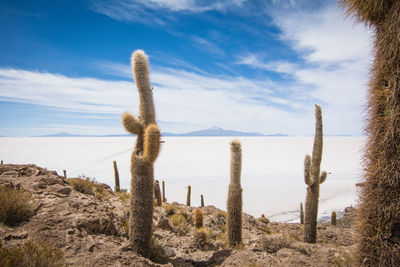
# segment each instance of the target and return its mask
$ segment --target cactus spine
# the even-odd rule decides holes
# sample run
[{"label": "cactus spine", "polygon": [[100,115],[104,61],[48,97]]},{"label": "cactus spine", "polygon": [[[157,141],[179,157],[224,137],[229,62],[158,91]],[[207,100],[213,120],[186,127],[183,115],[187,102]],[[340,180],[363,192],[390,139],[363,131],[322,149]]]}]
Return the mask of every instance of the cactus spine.
[{"label": "cactus spine", "polygon": [[337,215],[335,211],[333,211],[331,215],[331,226],[336,226],[336,217]]},{"label": "cactus spine", "polygon": [[158,155],[160,147],[160,132],[156,123],[152,92],[149,79],[149,70],[147,57],[143,51],[137,50],[132,54],[131,61],[134,78],[139,94],[139,115],[137,119],[129,113],[124,113],[122,117],[122,123],[126,130],[131,133],[137,135],[136,145],[131,158],[131,191],[130,214],[130,232],[129,237],[132,250],[146,257],[149,251],[152,232],[153,208],[154,202],[153,198],[154,176],[153,164]]},{"label": "cactus spine", "polygon": [[162,184],[162,200],[165,204],[166,201],[165,192],[165,183],[163,179]]},{"label": "cactus spine", "polygon": [[198,229],[202,227],[203,227],[203,214],[200,209],[196,209],[194,213],[194,219],[195,227]]},{"label": "cactus spine", "polygon": [[356,264],[363,266],[399,266],[400,262],[399,244],[400,232],[400,174],[399,170],[400,162],[399,154],[400,150],[400,103],[399,99],[400,91],[399,75],[400,71],[400,1],[390,0],[341,0],[349,13],[355,14],[359,21],[363,22],[372,28],[374,33],[374,46],[373,50],[375,58],[370,72],[368,110],[368,117],[366,131],[368,137],[364,151],[364,182],[360,192],[360,204],[357,210],[357,218],[359,245]]},{"label": "cactus spine", "polygon": [[228,213],[227,217],[228,237],[228,242],[231,247],[234,247],[242,242],[242,199],[241,176],[241,164],[242,158],[241,143],[235,139],[230,143],[231,147],[230,179],[228,195],[227,209]]},{"label": "cactus spine", "polygon": [[191,205],[191,187],[192,186],[188,185],[187,197],[186,201],[186,205],[189,206]]},{"label": "cactus spine", "polygon": [[114,172],[115,184],[115,192],[120,192],[120,186],[119,175],[116,161],[113,161]]},{"label": "cactus spine", "polygon": [[322,116],[321,109],[319,105],[315,105],[315,115],[316,119],[315,126],[315,132],[313,149],[312,158],[307,154],[304,161],[304,175],[305,183],[307,186],[307,190],[305,206],[305,213],[304,236],[304,242],[312,243],[316,243],[317,227],[318,204],[319,192],[319,185],[323,183],[326,180],[327,174],[325,171],[320,174],[320,165],[322,157],[323,140],[322,123]]},{"label": "cactus spine", "polygon": [[157,202],[157,206],[161,206],[162,205],[161,194],[160,190],[159,181],[157,180],[155,180],[154,185],[154,195],[155,199]]},{"label": "cactus spine", "polygon": [[202,194],[201,197],[201,207],[204,207],[204,199]]},{"label": "cactus spine", "polygon": [[303,207],[303,203],[300,203],[300,223],[303,224],[304,224],[304,214]]}]

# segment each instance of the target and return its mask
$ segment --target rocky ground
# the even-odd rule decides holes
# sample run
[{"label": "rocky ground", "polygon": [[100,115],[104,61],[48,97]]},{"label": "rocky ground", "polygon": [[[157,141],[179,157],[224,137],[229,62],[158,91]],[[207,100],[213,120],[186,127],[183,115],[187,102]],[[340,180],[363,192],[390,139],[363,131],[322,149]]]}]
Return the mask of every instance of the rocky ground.
[{"label": "rocky ground", "polygon": [[[325,223],[319,223],[317,244],[308,244],[301,242],[303,234],[303,225],[295,223],[277,223],[243,214],[243,246],[232,249],[226,247],[225,221],[226,213],[212,206],[200,208],[204,215],[204,224],[207,235],[206,240],[200,238],[193,223],[193,214],[196,208],[174,203],[165,204],[161,207],[156,207],[154,217],[154,253],[166,256],[165,264],[155,263],[130,251],[128,245],[127,226],[129,207],[129,201],[124,194],[114,194],[111,188],[103,184],[97,184],[93,192],[80,193],[72,188],[72,180],[66,180],[55,172],[32,165],[20,165],[6,164],[0,166],[0,187],[4,186],[29,191],[33,210],[29,219],[14,226],[7,226],[0,223],[0,239],[5,247],[11,248],[28,240],[43,240],[64,251],[66,266],[325,266],[351,266],[351,255],[355,247],[355,235],[352,226],[354,209],[348,209],[335,227]],[[185,220],[177,223],[173,218],[184,216]]]}]

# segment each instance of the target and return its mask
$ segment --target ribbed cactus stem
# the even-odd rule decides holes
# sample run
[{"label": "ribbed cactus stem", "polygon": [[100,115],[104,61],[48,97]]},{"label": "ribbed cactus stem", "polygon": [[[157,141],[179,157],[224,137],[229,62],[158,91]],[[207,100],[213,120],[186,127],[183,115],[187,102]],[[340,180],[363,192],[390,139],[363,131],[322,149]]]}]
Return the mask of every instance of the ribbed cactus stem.
[{"label": "ribbed cactus stem", "polygon": [[191,187],[192,186],[188,185],[187,190],[187,194],[186,205],[189,206],[191,205]]},{"label": "ribbed cactus stem", "polygon": [[331,215],[331,226],[336,226],[336,217],[337,215],[335,211],[333,211]]},{"label": "ribbed cactus stem", "polygon": [[130,243],[132,250],[146,257],[149,251],[152,232],[152,228],[154,197],[154,171],[153,164],[157,157],[160,149],[160,132],[156,124],[153,100],[149,77],[149,70],[147,57],[143,51],[137,50],[132,55],[131,61],[134,78],[139,94],[139,115],[137,119],[132,115],[128,113],[124,113],[122,117],[122,122],[126,130],[131,133],[137,135],[136,145],[131,158],[131,175],[132,173],[131,186],[130,221]]},{"label": "ribbed cactus stem", "polygon": [[165,183],[163,179],[162,184],[162,201],[165,202],[166,202],[165,189]]},{"label": "ribbed cactus stem", "polygon": [[303,203],[300,203],[300,223],[303,224],[304,224],[304,214],[303,207]]},{"label": "ribbed cactus stem", "polygon": [[201,207],[204,207],[204,199],[202,194],[201,197]]},{"label": "ribbed cactus stem", "polygon": [[203,227],[203,214],[200,209],[196,209],[194,213],[194,223],[196,228],[198,229],[202,227]]},{"label": "ribbed cactus stem", "polygon": [[162,204],[160,188],[159,181],[157,180],[155,180],[154,185],[154,197],[156,201],[157,206],[161,206]]},{"label": "ribbed cactus stem", "polygon": [[228,195],[227,211],[228,211],[227,219],[228,237],[228,242],[231,247],[234,247],[242,242],[242,199],[241,176],[241,166],[242,158],[241,143],[236,139],[231,142],[231,153],[230,176],[230,181]]},{"label": "ribbed cactus stem", "polygon": [[113,161],[114,174],[115,182],[115,192],[120,192],[120,186],[119,175],[116,161]]},{"label": "ribbed cactus stem", "polygon": [[315,132],[312,157],[311,159],[307,154],[304,161],[304,177],[307,188],[306,198],[305,205],[304,228],[304,242],[312,243],[316,243],[317,229],[318,204],[319,194],[319,185],[325,181],[327,176],[327,172],[320,173],[320,166],[322,158],[323,135],[322,128],[322,114],[321,109],[319,105],[315,105]]}]

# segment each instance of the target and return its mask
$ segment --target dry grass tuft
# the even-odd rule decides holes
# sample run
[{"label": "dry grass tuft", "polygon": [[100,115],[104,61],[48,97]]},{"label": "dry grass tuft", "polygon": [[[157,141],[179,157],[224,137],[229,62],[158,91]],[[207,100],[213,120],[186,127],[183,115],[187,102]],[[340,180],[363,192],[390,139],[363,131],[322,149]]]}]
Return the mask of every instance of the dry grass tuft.
[{"label": "dry grass tuft", "polygon": [[170,216],[174,215],[178,211],[178,207],[176,205],[172,204],[164,204],[163,207],[166,214],[166,215],[170,217]]},{"label": "dry grass tuft", "polygon": [[95,181],[92,179],[87,177],[85,178],[71,178],[65,179],[69,182],[73,189],[81,193],[90,195],[94,195],[94,185]]},{"label": "dry grass tuft", "polygon": [[294,249],[302,253],[307,255],[311,255],[311,249],[310,245],[306,244],[307,243],[298,242],[287,234],[283,233],[284,234],[280,233],[279,234],[275,234],[269,235],[263,238],[262,241],[262,249],[270,253],[274,253],[278,251],[283,248],[289,248]]},{"label": "dry grass tuft", "polygon": [[150,248],[147,257],[152,261],[156,263],[163,264],[164,264],[168,262],[168,258],[163,247],[158,240],[153,236],[151,239],[150,244]]},{"label": "dry grass tuft", "polygon": [[340,267],[350,267],[354,266],[354,263],[352,255],[348,250],[344,250],[346,251],[341,251],[335,254],[333,261],[333,266]]},{"label": "dry grass tuft", "polygon": [[174,227],[174,229],[178,231],[179,235],[184,235],[188,232],[189,228],[188,225],[187,220],[184,215],[180,214],[175,214],[171,216],[169,220],[170,224]]},{"label": "dry grass tuft", "polygon": [[197,229],[194,235],[194,246],[198,248],[204,248],[207,243],[209,239],[211,234],[210,230],[203,227],[202,227],[198,229]]},{"label": "dry grass tuft", "polygon": [[15,246],[11,249],[5,248],[0,242],[0,266],[5,267],[24,267],[28,266],[43,267],[56,267],[65,266],[64,259],[64,254],[60,249],[54,248],[49,244],[42,241],[36,242],[29,241],[23,244]]},{"label": "dry grass tuft", "polygon": [[34,213],[33,207],[31,203],[31,195],[27,191],[19,189],[14,189],[4,186],[0,188],[0,222],[1,222],[7,225],[12,226],[22,222],[30,218]]}]

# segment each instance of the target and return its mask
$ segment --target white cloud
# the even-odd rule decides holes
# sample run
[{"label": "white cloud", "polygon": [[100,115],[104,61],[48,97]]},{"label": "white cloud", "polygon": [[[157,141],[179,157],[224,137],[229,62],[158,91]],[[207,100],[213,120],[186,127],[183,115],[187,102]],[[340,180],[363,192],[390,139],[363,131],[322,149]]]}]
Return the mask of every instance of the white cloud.
[{"label": "white cloud", "polygon": [[[245,131],[258,131],[266,133],[312,134],[312,106],[304,108],[301,100],[284,99],[274,95],[275,84],[269,81],[252,80],[240,77],[213,77],[186,71],[167,68],[155,68],[151,73],[158,120],[161,122],[162,130],[177,132],[195,130],[215,125],[228,129],[233,129]],[[64,110],[81,112],[93,114],[120,114],[127,110],[137,114],[138,100],[137,92],[132,82],[120,81],[108,81],[90,78],[72,78],[60,75],[31,71],[8,69],[0,69],[0,99],[4,100],[48,106]],[[299,108],[295,112],[288,112],[278,107],[283,104]],[[123,76],[131,76],[128,71],[129,67],[125,65]],[[115,71],[123,65],[109,66]]]}]

